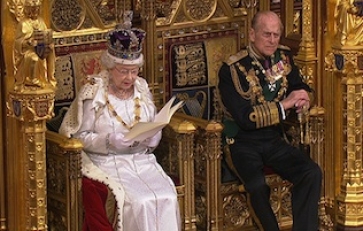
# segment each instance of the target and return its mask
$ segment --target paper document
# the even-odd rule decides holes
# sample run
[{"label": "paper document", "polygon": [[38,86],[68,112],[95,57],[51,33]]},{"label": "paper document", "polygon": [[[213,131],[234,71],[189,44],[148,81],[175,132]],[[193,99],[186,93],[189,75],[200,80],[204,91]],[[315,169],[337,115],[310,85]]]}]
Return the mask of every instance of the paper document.
[{"label": "paper document", "polygon": [[130,131],[130,132],[126,134],[124,138],[128,139],[129,140],[142,141],[153,136],[159,131],[165,127],[170,121],[172,116],[177,110],[183,106],[184,101],[180,101],[173,106],[172,106],[176,98],[173,96],[155,116],[154,121],[152,122],[140,122],[134,125]]}]

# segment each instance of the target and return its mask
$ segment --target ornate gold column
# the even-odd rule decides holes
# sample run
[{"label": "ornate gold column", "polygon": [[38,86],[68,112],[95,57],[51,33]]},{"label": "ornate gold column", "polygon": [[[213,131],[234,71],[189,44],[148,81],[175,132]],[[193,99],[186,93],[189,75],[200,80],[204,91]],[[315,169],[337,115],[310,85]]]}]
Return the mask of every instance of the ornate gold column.
[{"label": "ornate gold column", "polygon": [[[315,92],[320,89],[318,79],[319,67],[317,59],[317,55],[316,42],[313,36],[313,25],[320,27],[319,22],[313,23],[314,18],[313,15],[313,9],[319,5],[313,5],[313,0],[304,0],[302,3],[302,17],[300,21],[302,22],[301,40],[298,53],[295,60],[301,71],[304,80]],[[319,165],[324,172],[325,167],[324,162],[324,133],[324,116],[325,112],[324,108],[320,106],[321,99],[316,95],[314,95],[315,101],[310,110],[310,117],[307,122],[309,126],[305,132],[308,132],[302,141],[302,143],[310,145],[310,155]],[[325,187],[325,178],[323,177],[319,212],[320,224],[319,230],[332,230],[333,224],[330,217],[326,214],[325,207],[326,206],[324,197]],[[288,8],[292,8],[292,10],[286,9],[293,14],[293,5],[287,4]],[[317,19],[318,14],[316,16]]]},{"label": "ornate gold column", "polygon": [[159,71],[163,72],[163,70],[159,68],[158,71],[155,65],[155,60],[157,60],[157,54],[155,45],[156,43],[156,33],[155,35],[156,27],[155,21],[156,19],[156,0],[141,0],[141,15],[140,13],[142,25],[147,34],[145,40],[144,50],[144,54],[146,58],[144,68],[144,73],[148,73],[145,76],[147,80],[154,98],[155,103],[157,107],[165,104],[167,96],[163,95],[165,89],[164,89],[163,85],[162,80],[156,78],[160,75]]},{"label": "ornate gold column", "polygon": [[270,0],[266,1],[262,1],[264,0],[260,1],[259,2],[259,9],[262,10],[269,10],[270,8]]},{"label": "ornate gold column", "polygon": [[[195,203],[194,176],[194,134],[196,127],[191,123],[185,120],[180,122],[177,124],[173,124],[173,120],[170,124],[176,133],[177,147],[177,153],[179,168],[180,184],[183,185],[184,195],[184,207],[180,209],[182,214],[183,212],[182,221],[184,223],[183,230],[188,231],[196,231]],[[172,155],[176,155],[173,152]],[[176,188],[179,189],[179,187]]]},{"label": "ornate gold column", "polygon": [[[222,208],[221,191],[220,192],[221,184],[220,186],[221,173],[221,156],[222,152],[221,147],[221,136],[222,126],[219,124],[211,122],[207,127],[206,130],[208,133],[209,142],[207,145],[208,149],[206,153],[210,164],[210,169],[212,169],[211,174],[208,179],[211,184],[209,184],[210,187],[207,192],[208,196],[211,200],[209,215],[208,217],[211,230],[222,230],[223,224],[223,214],[218,212],[220,212]],[[209,197],[214,195],[216,197]]]},{"label": "ornate gold column", "polygon": [[363,228],[363,215],[360,210],[363,206],[363,187],[362,164],[362,119],[361,115],[362,111],[363,67],[361,63],[363,59],[363,47],[353,47],[335,46],[330,57],[331,63],[333,63],[333,77],[338,79],[340,83],[338,92],[341,92],[341,97],[334,99],[341,101],[335,105],[337,106],[341,105],[341,111],[338,118],[342,129],[340,135],[342,144],[340,150],[341,151],[335,154],[340,154],[342,158],[342,173],[340,187],[340,191],[336,199],[337,209],[336,215],[337,225],[337,230],[355,230]]},{"label": "ornate gold column", "polygon": [[19,171],[8,171],[9,177],[9,184],[16,187],[9,187],[8,193],[10,197],[15,198],[9,201],[9,219],[14,227],[9,226],[9,230],[47,230],[47,222],[46,167],[46,160],[45,156],[46,152],[45,134],[46,130],[46,120],[51,118],[53,115],[54,93],[54,89],[43,89],[35,91],[26,89],[22,92],[9,92],[8,109],[9,116],[14,119],[15,130],[8,130],[8,137],[15,146],[13,152],[8,155],[8,169],[16,169]]},{"label": "ornate gold column", "polygon": [[197,128],[184,114],[178,113],[173,115],[168,126],[163,129],[163,137],[159,145],[154,152],[159,162],[168,175],[175,179],[176,189],[178,193],[179,207],[181,219],[182,230],[187,231],[196,231],[195,199],[194,180],[194,153],[195,155],[194,146],[194,134]]},{"label": "ornate gold column", "polygon": [[46,175],[46,144],[45,140],[46,120],[53,116],[54,94],[56,82],[54,78],[54,64],[55,58],[54,53],[53,32],[47,25],[39,12],[44,11],[44,15],[49,15],[47,9],[48,0],[43,6],[41,0],[28,0],[22,1],[8,0],[7,8],[2,11],[6,27],[1,28],[7,31],[3,45],[8,49],[4,49],[6,69],[6,98],[8,114],[6,123],[7,135],[7,150],[5,163],[7,168],[6,182],[7,186],[6,190],[8,202],[7,207],[8,231],[29,230],[34,231],[47,230],[47,198]]},{"label": "ornate gold column", "polygon": [[337,184],[336,187],[335,210],[337,230],[362,230],[363,226],[363,216],[362,212],[363,204],[362,146],[362,101],[363,79],[363,41],[361,29],[363,21],[363,15],[360,13],[363,6],[356,1],[341,0],[335,3],[334,26],[330,25],[334,31],[329,31],[334,37],[331,51],[326,56],[326,70],[328,70],[332,79],[332,89],[333,94],[331,98],[331,117],[334,122],[332,129],[334,148],[332,155],[334,159]]},{"label": "ornate gold column", "polygon": [[194,142],[195,148],[194,153],[195,157],[194,161],[195,171],[194,169],[195,185],[195,213],[197,220],[197,230],[205,230],[212,231],[223,230],[223,199],[221,193],[221,163],[222,153],[220,139],[221,141],[220,133],[222,129],[221,125],[212,121],[211,122],[204,120],[193,120],[197,127],[194,138]]}]

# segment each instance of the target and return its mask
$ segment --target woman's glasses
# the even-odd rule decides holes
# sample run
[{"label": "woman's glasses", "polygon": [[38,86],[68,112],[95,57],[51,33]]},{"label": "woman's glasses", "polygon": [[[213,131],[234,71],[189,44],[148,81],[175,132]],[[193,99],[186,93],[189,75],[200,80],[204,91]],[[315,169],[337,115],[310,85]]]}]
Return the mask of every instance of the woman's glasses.
[{"label": "woman's glasses", "polygon": [[120,75],[122,76],[126,76],[131,74],[133,76],[138,75],[139,71],[139,68],[129,69],[118,69],[116,66],[115,68]]}]

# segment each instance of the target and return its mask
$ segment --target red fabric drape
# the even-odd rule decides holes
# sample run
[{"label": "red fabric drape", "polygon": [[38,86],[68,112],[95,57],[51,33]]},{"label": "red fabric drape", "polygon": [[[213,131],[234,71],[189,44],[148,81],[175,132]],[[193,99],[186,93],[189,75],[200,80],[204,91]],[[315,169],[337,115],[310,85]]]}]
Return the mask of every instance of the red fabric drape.
[{"label": "red fabric drape", "polygon": [[83,204],[84,208],[84,216],[83,231],[113,231],[112,225],[110,223],[107,217],[105,206],[106,200],[107,200],[108,192],[107,186],[99,182],[93,180],[83,176],[82,183]]}]

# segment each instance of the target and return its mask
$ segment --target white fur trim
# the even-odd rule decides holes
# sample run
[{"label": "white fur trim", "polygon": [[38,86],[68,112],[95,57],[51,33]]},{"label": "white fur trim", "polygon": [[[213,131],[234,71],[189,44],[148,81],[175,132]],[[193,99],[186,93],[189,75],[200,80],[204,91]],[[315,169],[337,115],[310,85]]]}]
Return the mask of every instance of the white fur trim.
[{"label": "white fur trim", "polygon": [[112,55],[107,52],[107,56],[114,62],[119,64],[128,65],[137,65],[141,66],[145,63],[144,62],[143,54],[140,54],[140,55],[137,59],[131,60],[119,58]]},{"label": "white fur trim", "polygon": [[87,177],[91,179],[99,182],[104,184],[109,187],[115,197],[117,205],[118,216],[117,223],[117,231],[119,231],[123,230],[123,209],[125,194],[124,190],[121,185],[117,183],[113,180],[105,173],[100,169],[96,166],[95,166],[86,153],[82,151],[82,174]]}]

